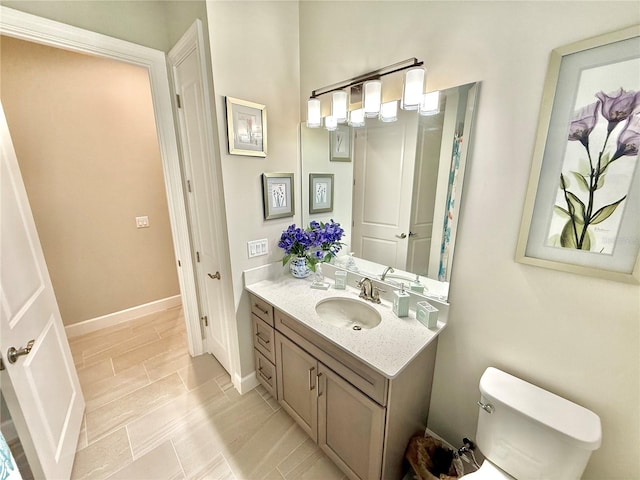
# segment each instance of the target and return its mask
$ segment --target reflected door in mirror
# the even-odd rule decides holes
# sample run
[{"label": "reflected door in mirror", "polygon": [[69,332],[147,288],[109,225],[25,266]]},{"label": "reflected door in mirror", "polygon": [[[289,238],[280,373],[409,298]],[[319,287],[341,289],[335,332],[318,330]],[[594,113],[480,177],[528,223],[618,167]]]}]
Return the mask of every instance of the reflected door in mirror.
[{"label": "reflected door in mirror", "polygon": [[354,150],[355,185],[354,183],[352,250],[357,256],[385,265],[405,270],[407,262],[416,144],[417,116],[401,110],[398,121],[390,124],[376,123],[361,129],[355,129]]}]

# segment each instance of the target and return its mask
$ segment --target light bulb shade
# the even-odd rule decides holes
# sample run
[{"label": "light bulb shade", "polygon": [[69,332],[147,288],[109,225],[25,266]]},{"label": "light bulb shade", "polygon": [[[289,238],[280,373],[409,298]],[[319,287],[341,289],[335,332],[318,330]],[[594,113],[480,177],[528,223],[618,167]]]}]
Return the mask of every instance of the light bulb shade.
[{"label": "light bulb shade", "polygon": [[336,121],[340,123],[347,121],[347,92],[344,90],[341,90],[333,92],[332,97],[332,104],[331,115],[336,118]]},{"label": "light bulb shade", "polygon": [[393,122],[397,120],[398,101],[389,101],[391,102],[386,102],[381,105],[380,114],[379,118],[383,122]]},{"label": "light bulb shade", "polygon": [[361,127],[365,126],[365,120],[364,109],[360,108],[349,112],[349,118],[348,125],[354,127]]},{"label": "light bulb shade", "polygon": [[319,99],[315,98],[309,98],[307,106],[307,126],[311,128],[317,128],[321,126],[321,103]]},{"label": "light bulb shade", "polygon": [[421,102],[419,111],[420,115],[426,116],[431,115],[435,115],[439,113],[440,93],[439,91],[435,91],[428,93],[424,94]]},{"label": "light bulb shade", "polygon": [[325,127],[328,131],[332,131],[337,129],[337,119],[333,116],[326,116],[324,120],[325,120]]},{"label": "light bulb shade", "polygon": [[378,116],[379,112],[380,112],[382,83],[380,80],[373,80],[363,83],[363,105],[365,116],[372,118]]},{"label": "light bulb shade", "polygon": [[402,101],[401,108],[405,110],[417,110],[419,107],[423,97],[425,77],[425,70],[422,66],[418,68],[413,68],[406,71],[404,77]]}]

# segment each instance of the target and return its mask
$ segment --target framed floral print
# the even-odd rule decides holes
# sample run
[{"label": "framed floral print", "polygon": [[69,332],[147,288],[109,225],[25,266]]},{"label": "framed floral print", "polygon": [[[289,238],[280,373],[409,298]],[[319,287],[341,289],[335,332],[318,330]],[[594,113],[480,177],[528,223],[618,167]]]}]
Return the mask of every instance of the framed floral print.
[{"label": "framed floral print", "polygon": [[517,249],[517,260],[523,263],[614,280],[640,283],[640,171],[638,155],[640,144],[640,24],[626,29],[586,40],[556,49],[551,54],[545,85],[529,183]]},{"label": "framed floral print", "polygon": [[295,215],[295,208],[293,190],[293,173],[262,173],[264,219],[267,220],[285,217],[289,217]]},{"label": "framed floral print", "polygon": [[317,174],[311,173],[309,176],[309,213],[324,213],[333,211],[333,186],[334,174]]},{"label": "framed floral print", "polygon": [[266,109],[265,105],[255,103],[230,97],[226,97],[226,104],[228,143],[229,154],[236,155],[266,157],[267,151],[267,132]]},{"label": "framed floral print", "polygon": [[338,125],[336,129],[330,132],[330,161],[339,162],[351,162],[351,127],[344,125]]}]

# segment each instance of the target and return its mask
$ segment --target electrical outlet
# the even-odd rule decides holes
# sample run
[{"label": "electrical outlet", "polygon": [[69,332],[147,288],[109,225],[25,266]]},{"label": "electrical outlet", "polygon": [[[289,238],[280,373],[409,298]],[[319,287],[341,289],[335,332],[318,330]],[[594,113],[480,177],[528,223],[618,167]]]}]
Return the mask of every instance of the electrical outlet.
[{"label": "electrical outlet", "polygon": [[268,255],[268,239],[261,239],[259,240],[249,241],[247,245],[248,247],[248,255],[250,259],[257,256]]},{"label": "electrical outlet", "polygon": [[148,216],[139,216],[141,217],[136,217],[136,224],[137,228],[149,228],[149,220]]}]

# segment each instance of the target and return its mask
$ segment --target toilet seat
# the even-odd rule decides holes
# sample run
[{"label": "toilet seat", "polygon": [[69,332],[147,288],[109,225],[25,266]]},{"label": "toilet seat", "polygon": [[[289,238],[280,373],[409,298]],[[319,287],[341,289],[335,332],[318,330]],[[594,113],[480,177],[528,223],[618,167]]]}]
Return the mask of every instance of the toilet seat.
[{"label": "toilet seat", "polygon": [[463,476],[460,480],[464,479],[465,480],[517,480],[499,468],[489,461],[485,460],[477,471],[468,474]]}]

